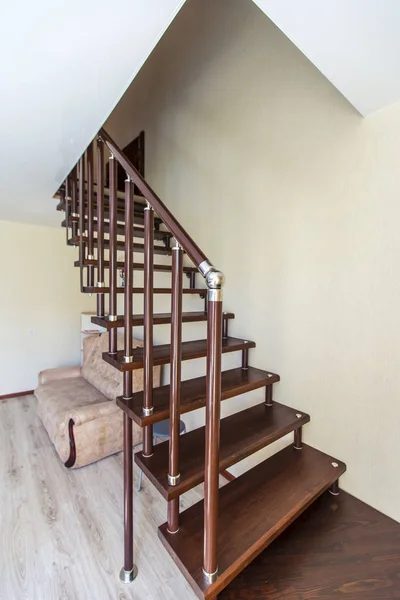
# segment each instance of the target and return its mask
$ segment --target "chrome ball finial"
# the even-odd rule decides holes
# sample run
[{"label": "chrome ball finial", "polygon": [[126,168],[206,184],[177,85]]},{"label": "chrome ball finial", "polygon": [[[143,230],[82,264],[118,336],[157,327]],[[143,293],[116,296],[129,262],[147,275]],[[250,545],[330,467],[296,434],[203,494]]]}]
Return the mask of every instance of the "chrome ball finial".
[{"label": "chrome ball finial", "polygon": [[206,278],[206,282],[209,289],[221,289],[224,285],[225,281],[225,277],[223,273],[219,271],[215,270],[212,270],[207,273]]}]

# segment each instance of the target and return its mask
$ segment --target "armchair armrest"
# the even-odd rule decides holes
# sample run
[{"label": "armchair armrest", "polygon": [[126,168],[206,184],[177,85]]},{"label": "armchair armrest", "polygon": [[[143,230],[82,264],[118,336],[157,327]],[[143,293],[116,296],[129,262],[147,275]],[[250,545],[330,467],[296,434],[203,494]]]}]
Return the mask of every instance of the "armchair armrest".
[{"label": "armchair armrest", "polygon": [[105,399],[105,401],[73,408],[69,412],[67,422],[71,419],[74,421],[74,425],[81,425],[84,423],[103,417],[107,417],[115,414],[116,413],[122,413],[121,409],[116,404],[116,403]]},{"label": "armchair armrest", "polygon": [[39,385],[47,383],[52,381],[70,378],[76,378],[81,376],[81,366],[76,366],[74,367],[66,367],[50,369],[44,370],[40,372],[38,377],[39,381]]}]

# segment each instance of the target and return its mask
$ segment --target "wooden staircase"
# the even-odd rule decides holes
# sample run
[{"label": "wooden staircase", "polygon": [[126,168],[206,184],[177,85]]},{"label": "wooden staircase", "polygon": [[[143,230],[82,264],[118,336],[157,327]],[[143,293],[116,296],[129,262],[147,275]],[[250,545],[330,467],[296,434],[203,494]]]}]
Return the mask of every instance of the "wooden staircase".
[{"label": "wooden staircase", "polygon": [[[58,210],[65,211],[66,242],[79,248],[79,260],[74,263],[80,270],[81,291],[97,295],[97,315],[92,321],[109,331],[109,351],[103,355],[105,361],[123,373],[124,392],[116,401],[124,415],[124,564],[120,579],[128,584],[136,575],[133,554],[132,422],[143,428],[143,448],[133,456],[137,464],[168,503],[167,522],[159,526],[159,537],[169,553],[200,598],[213,598],[316,499],[327,489],[337,495],[339,478],[347,468],[343,463],[302,443],[302,428],[311,418],[302,411],[273,401],[273,385],[280,380],[279,375],[249,366],[249,352],[256,342],[229,336],[229,325],[235,314],[222,311],[223,276],[210,262],[107,133],[102,129],[60,188]],[[294,443],[219,489],[219,473],[292,432]],[[220,402],[257,389],[265,389],[263,402],[220,420]],[[205,425],[180,436],[179,423],[180,415],[202,408],[206,409]],[[181,381],[181,361],[206,357],[206,372],[204,376]],[[179,496],[204,481],[204,499],[183,512],[179,511]],[[207,337],[192,341],[182,341],[182,323],[207,322]],[[153,447],[152,425],[170,418],[170,441]],[[170,364],[170,384],[152,389],[153,366]],[[171,313],[153,313],[153,294],[171,294]],[[154,325],[171,324],[170,344],[153,345]],[[203,310],[183,312],[183,296],[199,295],[205,301]],[[223,371],[221,367],[222,353],[241,352],[241,361],[238,367]],[[132,390],[132,370],[144,368],[144,391]],[[154,287],[154,272],[171,273],[171,287]],[[133,348],[132,326],[143,326],[144,348]],[[124,194],[117,190],[117,162],[127,173]],[[110,188],[104,188],[105,150],[109,152]],[[143,314],[134,313],[133,294],[143,294]],[[124,350],[117,349],[117,328],[124,328]],[[134,287],[134,272],[144,271],[143,287]],[[125,287],[117,287],[117,271],[125,269]],[[120,315],[117,310],[117,294],[124,294],[124,309]],[[171,260],[171,264],[156,264],[155,254]],[[143,253],[143,262],[134,262],[134,253]],[[183,274],[189,278],[189,287],[183,287]],[[183,266],[184,255],[192,264]],[[133,194],[135,188],[143,195],[139,198]]]}]

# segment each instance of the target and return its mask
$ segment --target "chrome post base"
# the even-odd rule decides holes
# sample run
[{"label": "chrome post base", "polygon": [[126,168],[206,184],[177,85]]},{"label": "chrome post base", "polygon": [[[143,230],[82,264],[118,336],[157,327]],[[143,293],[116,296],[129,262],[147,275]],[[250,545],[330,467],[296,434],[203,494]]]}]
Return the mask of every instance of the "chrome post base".
[{"label": "chrome post base", "polygon": [[119,576],[120,581],[125,584],[129,584],[130,583],[136,578],[138,574],[138,570],[136,565],[134,565],[132,570],[130,571],[126,571],[123,567],[121,570]]},{"label": "chrome post base", "polygon": [[203,573],[204,576],[207,582],[207,583],[211,584],[211,583],[215,582],[216,579],[218,574],[218,566],[214,573],[209,573],[204,570],[204,566],[202,569]]}]

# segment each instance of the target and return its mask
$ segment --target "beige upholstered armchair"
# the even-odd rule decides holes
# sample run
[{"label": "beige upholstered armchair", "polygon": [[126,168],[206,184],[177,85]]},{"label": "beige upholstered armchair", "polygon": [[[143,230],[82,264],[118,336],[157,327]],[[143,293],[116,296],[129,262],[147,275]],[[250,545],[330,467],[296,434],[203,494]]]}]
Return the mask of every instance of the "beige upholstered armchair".
[{"label": "beige upholstered armchair", "polygon": [[[122,450],[123,445],[122,430],[123,425],[122,412],[115,403],[116,396],[122,395],[122,374],[102,360],[102,353],[108,351],[108,333],[100,335],[93,335],[84,339],[83,354],[83,366],[45,370],[39,374],[39,385],[35,392],[38,402],[38,413],[60,458],[67,467],[81,467]],[[134,392],[143,390],[143,370],[135,370],[133,378]],[[133,445],[141,441],[141,429],[133,423]],[[160,367],[155,367],[153,373],[153,387],[160,386]],[[134,347],[142,346],[142,342],[134,340]]]}]

